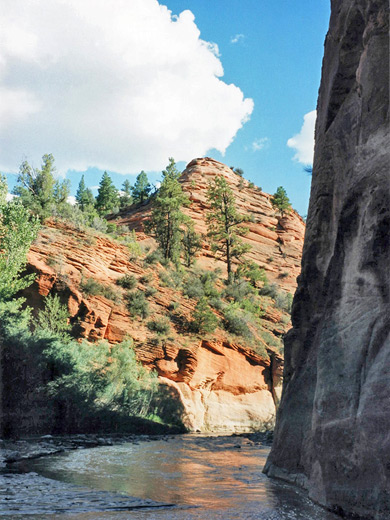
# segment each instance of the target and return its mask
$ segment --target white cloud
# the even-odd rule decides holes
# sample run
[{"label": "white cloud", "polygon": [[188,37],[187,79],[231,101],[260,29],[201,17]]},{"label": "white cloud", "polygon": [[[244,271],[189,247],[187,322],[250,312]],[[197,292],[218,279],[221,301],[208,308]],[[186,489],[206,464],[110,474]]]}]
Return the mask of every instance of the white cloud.
[{"label": "white cloud", "polygon": [[269,146],[269,142],[270,142],[269,138],[265,137],[261,138],[259,138],[254,140],[252,144],[252,150],[255,151],[259,151]]},{"label": "white cloud", "polygon": [[43,153],[53,153],[59,172],[69,169],[84,170],[92,166],[122,173],[136,173],[142,170],[162,170],[170,155],[178,161],[186,161],[205,154],[212,147],[224,153],[240,128],[248,120],[253,109],[253,101],[245,98],[238,86],[222,82],[223,70],[216,44],[202,41],[191,11],[186,10],[176,17],[156,0],[118,0],[114,3],[100,0],[3,0],[0,16],[0,26],[7,29],[0,33],[0,170],[16,171],[24,158],[38,165]]},{"label": "white cloud", "polygon": [[303,164],[312,164],[314,151],[314,136],[316,116],[316,109],[304,115],[304,122],[299,133],[295,135],[287,141],[287,146],[296,150],[296,152],[293,159]]},{"label": "white cloud", "polygon": [[67,197],[67,202],[72,205],[75,205],[76,204],[76,200],[75,196],[70,195],[70,196]]},{"label": "white cloud", "polygon": [[9,193],[7,193],[6,197],[6,201],[10,201],[16,197],[17,197],[16,195]]},{"label": "white cloud", "polygon": [[244,34],[236,34],[235,36],[231,38],[230,43],[234,44],[239,42],[239,41],[244,39],[245,38]]}]

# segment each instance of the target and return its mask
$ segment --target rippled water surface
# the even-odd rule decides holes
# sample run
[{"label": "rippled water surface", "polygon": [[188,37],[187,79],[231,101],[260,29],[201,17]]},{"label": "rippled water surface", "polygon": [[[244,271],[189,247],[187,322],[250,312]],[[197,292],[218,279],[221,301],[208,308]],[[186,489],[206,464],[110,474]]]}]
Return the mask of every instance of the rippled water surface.
[{"label": "rippled water surface", "polygon": [[340,518],[325,511],[311,503],[303,493],[288,485],[269,479],[261,473],[270,448],[261,447],[242,437],[204,437],[187,435],[172,437],[162,440],[80,450],[24,462],[17,465],[17,472],[2,476],[0,491],[0,516],[9,520],[33,519],[105,520],[146,519],[198,520],[202,519],[231,520],[257,519],[270,520],[335,520]]}]

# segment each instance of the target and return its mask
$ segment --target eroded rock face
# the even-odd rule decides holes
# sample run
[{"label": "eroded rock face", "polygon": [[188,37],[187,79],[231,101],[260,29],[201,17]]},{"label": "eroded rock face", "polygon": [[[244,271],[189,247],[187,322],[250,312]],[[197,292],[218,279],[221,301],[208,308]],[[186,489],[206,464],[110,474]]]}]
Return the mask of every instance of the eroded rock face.
[{"label": "eroded rock face", "polygon": [[311,498],[332,509],[360,515],[364,518],[386,519],[390,517],[390,290],[389,272],[390,250],[390,174],[388,36],[389,5],[387,0],[333,0],[329,32],[326,41],[316,127],[316,142],[313,179],[301,273],[293,306],[293,327],[285,341],[285,380],[273,447],[265,469],[268,475],[294,481],[308,489]]},{"label": "eroded rock face", "polygon": [[[190,333],[180,323],[191,321],[197,300],[185,297],[182,291],[162,284],[159,276],[162,266],[146,264],[143,259],[132,256],[127,246],[104,235],[78,229],[62,222],[50,221],[41,231],[28,256],[28,269],[37,275],[36,282],[24,292],[28,303],[36,310],[43,306],[45,296],[56,293],[68,307],[73,334],[78,338],[94,342],[104,340],[115,344],[129,336],[133,339],[137,357],[145,366],[158,372],[160,378],[181,401],[184,412],[184,423],[191,430],[228,432],[252,430],[273,425],[282,385],[283,359],[274,348],[268,347],[262,337],[257,340],[268,352],[267,358],[261,356],[243,343],[238,345],[221,327],[205,339]],[[225,165],[207,157],[190,162],[181,179],[184,188],[193,202],[188,211],[195,223],[196,230],[204,236],[207,231],[205,220],[207,204],[206,193],[208,182],[216,175],[224,175],[234,191],[239,209],[254,215],[250,233],[245,238],[253,247],[249,256],[266,270],[269,279],[287,292],[296,288],[295,278],[298,274],[305,226],[300,216],[294,212],[282,219],[276,216],[268,195],[241,178]],[[155,292],[148,298],[150,318],[156,319],[171,316],[170,331],[166,338],[160,338],[146,326],[148,320],[130,316],[126,304],[126,291],[117,285],[115,281],[128,273],[137,279],[136,289],[146,293],[148,286]],[[143,223],[150,213],[150,204],[143,204],[122,213],[116,221],[136,232],[138,242],[144,247],[156,247],[154,240],[143,233]],[[287,331],[290,325],[287,314],[267,303],[264,318],[264,329],[274,337],[279,337]],[[205,241],[196,262],[204,268],[226,267],[221,261],[217,262]],[[111,291],[108,296],[87,294],[82,285],[90,279]],[[179,311],[172,317],[172,301],[179,305]]]}]

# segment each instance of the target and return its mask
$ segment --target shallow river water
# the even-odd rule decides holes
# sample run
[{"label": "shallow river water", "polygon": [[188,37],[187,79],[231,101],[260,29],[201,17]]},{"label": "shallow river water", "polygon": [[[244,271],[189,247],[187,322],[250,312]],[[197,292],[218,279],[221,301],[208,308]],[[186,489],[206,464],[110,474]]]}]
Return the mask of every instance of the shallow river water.
[{"label": "shallow river water", "polygon": [[82,449],[18,463],[1,475],[0,496],[0,518],[10,520],[96,520],[255,520],[339,520],[339,517],[323,510],[310,502],[303,493],[289,485],[269,479],[261,472],[270,448],[260,446],[243,437],[208,437],[185,435],[156,440],[89,449]]}]

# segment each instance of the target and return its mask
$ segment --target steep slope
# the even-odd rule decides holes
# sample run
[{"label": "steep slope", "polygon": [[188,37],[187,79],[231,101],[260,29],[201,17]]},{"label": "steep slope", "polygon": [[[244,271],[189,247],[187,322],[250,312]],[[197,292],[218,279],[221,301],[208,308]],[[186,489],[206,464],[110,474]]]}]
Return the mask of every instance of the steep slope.
[{"label": "steep slope", "polygon": [[[79,230],[68,223],[50,221],[41,231],[28,256],[29,270],[38,274],[36,281],[25,293],[29,304],[38,310],[43,304],[44,296],[57,293],[68,307],[75,336],[93,341],[106,340],[113,344],[129,336],[133,339],[138,359],[149,368],[157,370],[161,382],[167,385],[183,404],[185,425],[191,430],[210,431],[238,431],[249,430],[272,424],[281,391],[282,357],[274,346],[289,327],[289,315],[276,307],[272,298],[264,296],[264,314],[261,319],[263,333],[260,337],[254,329],[252,340],[230,334],[220,326],[211,334],[195,334],[187,325],[192,321],[197,299],[184,295],[181,283],[176,277],[202,274],[201,267],[209,271],[224,263],[214,261],[206,243],[199,256],[197,269],[180,275],[158,263],[148,264],[143,253],[133,254],[125,243],[90,230]],[[241,207],[254,212],[261,223],[251,224],[251,233],[246,238],[257,252],[249,254],[266,268],[270,281],[276,281],[285,291],[294,286],[294,278],[298,269],[304,226],[302,220],[295,212],[278,222],[270,203],[270,196],[250,187],[227,167],[210,159],[199,159],[191,163],[182,176],[183,186],[194,202],[188,211],[194,219],[199,232],[206,233],[205,219],[207,180],[221,170],[234,189]],[[145,251],[156,247],[155,241],[144,233],[142,224],[150,212],[150,203],[127,210],[116,219],[124,231],[135,230],[139,246]],[[127,303],[128,291],[115,284],[124,274],[135,277],[134,292],[142,292],[146,297],[150,314],[147,319],[131,315]],[[169,323],[165,334],[157,334],[147,325],[150,320],[157,320],[169,317]],[[222,314],[215,309],[214,313],[222,320]],[[221,281],[216,283],[221,291],[224,285]],[[272,253],[274,260],[267,262]]]},{"label": "steep slope", "polygon": [[268,475],[296,482],[306,487],[314,500],[339,512],[353,513],[364,518],[386,519],[390,517],[390,343],[389,270],[390,248],[390,206],[389,69],[389,3],[384,0],[333,0],[329,32],[327,36],[319,99],[313,179],[302,267],[292,313],[293,328],[285,340],[286,357],[284,391],[278,417],[274,445],[266,467]]},{"label": "steep slope", "polygon": [[[270,282],[275,282],[286,291],[293,291],[296,287],[296,279],[300,271],[300,266],[305,226],[303,219],[294,211],[283,218],[277,215],[270,201],[271,196],[233,172],[231,168],[213,159],[207,157],[192,160],[187,166],[180,179],[184,191],[188,194],[191,201],[191,206],[184,210],[194,221],[196,231],[204,236],[207,234],[206,213],[208,208],[207,199],[207,191],[208,183],[216,176],[224,176],[234,192],[238,212],[253,216],[254,222],[246,224],[250,229],[249,234],[242,239],[252,247],[251,251],[247,254],[247,258],[252,260],[265,269]],[[138,207],[132,207],[115,219],[117,223],[124,225],[139,232],[143,232],[143,221],[148,218],[151,207],[151,203]],[[205,241],[198,259],[199,264],[205,267],[216,266],[226,269],[225,264],[216,260]]]}]

